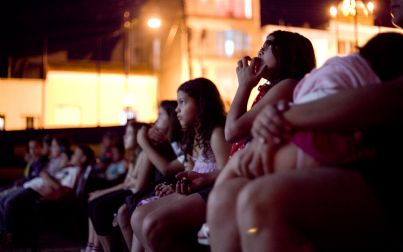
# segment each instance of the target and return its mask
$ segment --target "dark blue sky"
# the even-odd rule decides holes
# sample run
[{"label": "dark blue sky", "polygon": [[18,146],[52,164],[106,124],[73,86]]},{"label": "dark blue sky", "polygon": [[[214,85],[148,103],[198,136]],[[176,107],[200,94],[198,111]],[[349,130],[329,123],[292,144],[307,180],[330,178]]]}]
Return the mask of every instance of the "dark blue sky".
[{"label": "dark blue sky", "polygon": [[[329,18],[328,13],[329,7],[341,1],[329,0],[261,0],[261,10],[262,24],[278,24],[279,20],[283,20],[287,25],[300,26],[307,22],[312,27],[317,27],[323,25]],[[377,18],[376,23],[377,25],[390,26],[390,16],[388,12],[389,8],[389,0],[379,0],[375,3],[377,4],[376,9]]]}]

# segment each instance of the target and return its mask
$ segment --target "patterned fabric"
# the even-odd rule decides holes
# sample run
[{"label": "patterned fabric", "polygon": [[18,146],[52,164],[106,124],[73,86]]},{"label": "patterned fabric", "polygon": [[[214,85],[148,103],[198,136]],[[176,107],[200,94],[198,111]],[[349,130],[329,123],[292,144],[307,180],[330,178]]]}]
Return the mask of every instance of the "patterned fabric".
[{"label": "patterned fabric", "polygon": [[[264,84],[263,84],[258,87],[258,90],[259,92],[254,101],[252,105],[252,107],[263,98],[266,93],[271,89],[272,85],[271,86],[268,82]],[[241,140],[231,145],[231,148],[229,158],[230,158],[239,150],[243,149],[250,140],[251,139],[248,138]]]},{"label": "patterned fabric", "polygon": [[207,173],[215,171],[217,168],[216,160],[213,152],[210,145],[204,155],[204,151],[197,159],[195,159],[192,157],[194,164],[192,171],[200,173]]}]

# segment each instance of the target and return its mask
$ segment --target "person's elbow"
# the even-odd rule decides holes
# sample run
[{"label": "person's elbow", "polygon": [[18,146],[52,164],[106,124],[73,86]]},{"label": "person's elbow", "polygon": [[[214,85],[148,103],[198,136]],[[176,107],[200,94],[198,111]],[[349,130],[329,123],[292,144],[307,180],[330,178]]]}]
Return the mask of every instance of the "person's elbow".
[{"label": "person's elbow", "polygon": [[226,125],[224,131],[225,140],[231,144],[236,142],[239,141],[238,136],[239,135],[235,133],[238,132],[239,128],[234,125]]}]

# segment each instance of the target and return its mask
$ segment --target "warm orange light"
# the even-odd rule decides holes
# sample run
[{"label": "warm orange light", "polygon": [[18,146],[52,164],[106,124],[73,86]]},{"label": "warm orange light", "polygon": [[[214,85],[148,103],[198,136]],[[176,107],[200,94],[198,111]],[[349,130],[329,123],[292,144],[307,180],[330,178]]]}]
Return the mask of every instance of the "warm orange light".
[{"label": "warm orange light", "polygon": [[373,12],[375,8],[375,7],[374,3],[370,1],[370,2],[367,3],[367,8],[370,13],[374,13]]},{"label": "warm orange light", "polygon": [[336,7],[335,6],[331,6],[329,10],[330,15],[334,18],[335,17],[337,16],[338,12]]},{"label": "warm orange light", "polygon": [[161,19],[156,17],[151,17],[153,18],[149,18],[147,21],[148,28],[149,27],[153,29],[157,29],[160,28],[161,24]]}]

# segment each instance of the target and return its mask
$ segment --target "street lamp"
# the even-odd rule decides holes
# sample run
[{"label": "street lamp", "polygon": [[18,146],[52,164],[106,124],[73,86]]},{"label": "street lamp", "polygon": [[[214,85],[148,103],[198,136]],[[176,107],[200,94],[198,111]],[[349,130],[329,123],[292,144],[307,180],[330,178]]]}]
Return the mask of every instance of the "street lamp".
[{"label": "street lamp", "polygon": [[336,6],[331,6],[329,10],[329,12],[331,16],[335,21],[334,20],[335,30],[335,39],[336,45],[335,43],[336,51],[337,55],[339,52],[339,36],[338,19],[338,10]]},{"label": "street lamp", "polygon": [[358,32],[358,24],[363,23],[373,25],[373,19],[371,20],[375,7],[374,3],[371,1],[365,2],[358,0],[344,0],[336,6],[332,6],[329,10],[330,14],[333,18],[337,18],[337,22],[342,21],[350,22],[353,21],[354,27],[354,44],[357,49],[359,45],[358,40],[359,39]]},{"label": "street lamp", "polygon": [[148,19],[147,22],[148,27],[150,27],[152,29],[159,29],[161,26],[161,19],[157,17],[152,17]]}]

